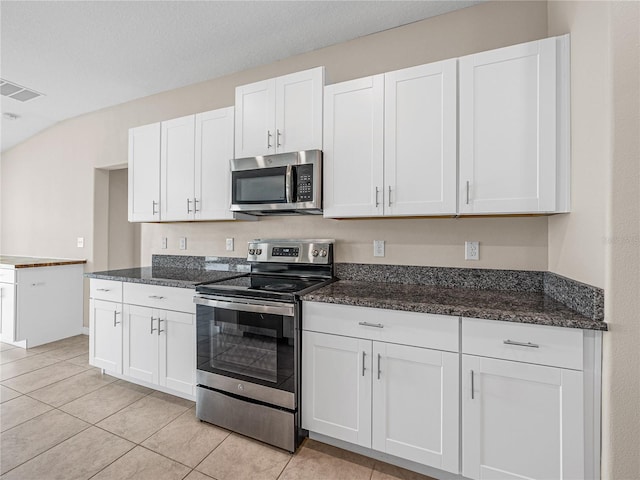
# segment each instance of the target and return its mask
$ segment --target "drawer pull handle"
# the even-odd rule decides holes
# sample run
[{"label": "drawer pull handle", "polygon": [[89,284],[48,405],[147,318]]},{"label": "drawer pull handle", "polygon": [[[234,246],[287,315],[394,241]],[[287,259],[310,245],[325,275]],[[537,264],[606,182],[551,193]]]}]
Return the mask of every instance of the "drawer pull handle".
[{"label": "drawer pull handle", "polygon": [[520,342],[514,341],[507,339],[502,342],[506,345],[512,345],[525,347],[534,348],[539,348],[539,345],[528,342],[524,343],[525,342]]},{"label": "drawer pull handle", "polygon": [[154,295],[149,295],[148,299],[149,298],[156,299],[161,300],[159,299],[163,299],[166,297],[162,296]]},{"label": "drawer pull handle", "polygon": [[384,328],[384,325],[379,323],[376,324],[367,322],[359,322],[359,325],[364,326],[379,328]]},{"label": "drawer pull handle", "polygon": [[378,354],[377,359],[377,378],[379,381],[381,374],[381,365],[380,367],[381,361],[381,354]]},{"label": "drawer pull handle", "polygon": [[474,372],[475,371],[471,370],[471,399],[474,400]]},{"label": "drawer pull handle", "polygon": [[362,353],[362,375],[364,378],[365,374],[365,369],[366,371],[365,363],[365,359],[366,353],[364,350]]},{"label": "drawer pull handle", "polygon": [[98,288],[95,290],[102,292],[106,292],[110,291],[110,289],[102,288]]}]

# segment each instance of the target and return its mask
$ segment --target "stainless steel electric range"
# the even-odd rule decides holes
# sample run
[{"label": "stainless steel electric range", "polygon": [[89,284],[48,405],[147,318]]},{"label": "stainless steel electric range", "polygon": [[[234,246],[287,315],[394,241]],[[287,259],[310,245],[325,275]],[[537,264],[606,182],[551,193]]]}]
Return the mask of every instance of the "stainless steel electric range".
[{"label": "stainless steel electric range", "polygon": [[256,240],[249,243],[247,260],[251,263],[251,272],[243,276],[198,286],[194,301],[197,305],[197,365],[196,414],[199,419],[257,439],[290,451],[294,452],[305,433],[301,427],[300,407],[301,365],[301,295],[333,282],[333,240]]}]

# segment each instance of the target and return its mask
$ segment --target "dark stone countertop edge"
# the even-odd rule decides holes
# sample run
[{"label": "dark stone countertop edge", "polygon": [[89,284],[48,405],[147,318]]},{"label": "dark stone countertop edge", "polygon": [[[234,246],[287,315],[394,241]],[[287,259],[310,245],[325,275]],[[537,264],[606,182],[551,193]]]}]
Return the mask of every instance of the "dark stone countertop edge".
[{"label": "dark stone countertop edge", "polygon": [[302,299],[308,301],[373,308],[452,316],[459,317],[472,318],[549,326],[601,331],[608,331],[607,323],[599,320],[558,318],[544,313],[478,309],[438,303],[404,301],[400,302],[396,299],[386,299],[382,298],[376,299],[367,298],[363,299],[345,295],[336,296],[322,294],[321,290],[306,294]]},{"label": "dark stone countertop edge", "polygon": [[99,273],[86,273],[84,276],[88,278],[92,278],[115,281],[119,281],[131,283],[136,283],[160,286],[195,289],[197,285],[204,282],[184,280],[160,279],[150,279],[136,278],[121,276],[104,274],[97,272]]}]

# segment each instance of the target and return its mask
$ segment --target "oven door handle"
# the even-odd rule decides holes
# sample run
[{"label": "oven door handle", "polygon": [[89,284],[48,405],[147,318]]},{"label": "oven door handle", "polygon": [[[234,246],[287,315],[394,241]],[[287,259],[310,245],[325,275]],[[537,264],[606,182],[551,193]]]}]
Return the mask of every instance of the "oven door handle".
[{"label": "oven door handle", "polygon": [[230,310],[260,313],[282,315],[293,317],[294,315],[294,305],[290,304],[267,304],[266,302],[252,301],[254,303],[241,303],[234,301],[229,301],[216,299],[212,299],[195,296],[194,301],[195,304]]}]

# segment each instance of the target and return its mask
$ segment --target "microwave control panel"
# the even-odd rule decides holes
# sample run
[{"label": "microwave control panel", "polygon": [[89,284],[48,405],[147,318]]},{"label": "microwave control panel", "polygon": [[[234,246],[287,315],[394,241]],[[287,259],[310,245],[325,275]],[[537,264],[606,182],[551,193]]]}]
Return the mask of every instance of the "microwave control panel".
[{"label": "microwave control panel", "polygon": [[296,202],[307,202],[313,200],[313,165],[307,164],[309,165],[300,165],[296,167],[296,184],[297,188],[296,193]]}]

